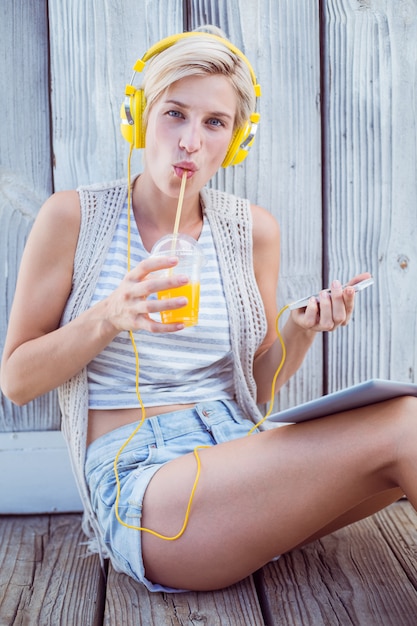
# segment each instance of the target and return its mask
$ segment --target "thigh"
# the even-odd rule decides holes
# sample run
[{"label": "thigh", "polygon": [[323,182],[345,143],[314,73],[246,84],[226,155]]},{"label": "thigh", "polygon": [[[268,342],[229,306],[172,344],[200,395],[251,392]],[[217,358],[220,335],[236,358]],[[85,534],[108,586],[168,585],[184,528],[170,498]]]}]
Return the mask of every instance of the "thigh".
[{"label": "thigh", "polygon": [[[283,427],[199,451],[202,469],[186,531],[176,542],[162,542],[151,536],[143,537],[144,559],[148,577],[169,582],[173,586],[202,589],[228,585],[255,570],[273,557],[303,542],[369,498],[394,487],[388,468],[392,462],[392,444],[395,425],[392,418],[397,404],[393,401],[363,410],[352,411],[302,424]],[[193,455],[186,455],[165,466],[153,478],[145,495],[143,520],[146,527],[158,527],[159,532],[169,535],[175,534],[181,526],[196,471],[196,460]]]},{"label": "thigh", "polygon": [[116,570],[125,572],[152,590],[174,591],[169,585],[155,585],[145,577],[142,559],[142,536],[150,531],[165,541],[172,537],[160,537],[160,519],[152,529],[142,523],[142,504],[144,495],[154,474],[167,464],[171,467],[173,459],[187,456],[192,450],[211,447],[218,443],[242,437],[248,433],[252,425],[241,413],[235,403],[227,401],[211,401],[197,404],[194,408],[170,412],[150,417],[140,426],[129,424],[109,432],[93,442],[88,448],[85,469],[86,479],[89,486],[91,502],[103,540]]}]

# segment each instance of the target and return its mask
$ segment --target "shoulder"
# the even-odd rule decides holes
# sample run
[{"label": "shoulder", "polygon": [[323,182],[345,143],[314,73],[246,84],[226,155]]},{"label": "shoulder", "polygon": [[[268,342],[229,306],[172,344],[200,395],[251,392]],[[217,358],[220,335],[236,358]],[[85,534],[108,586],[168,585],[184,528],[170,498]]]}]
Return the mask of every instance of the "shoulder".
[{"label": "shoulder", "polygon": [[[128,183],[126,179],[121,179],[111,182],[77,187],[77,193],[79,194],[82,219],[91,226],[92,221],[102,223],[105,216],[105,221],[109,220],[118,215],[127,197]],[[131,186],[135,183],[132,179]],[[100,223],[96,225],[100,229]]]},{"label": "shoulder", "polygon": [[78,228],[80,221],[80,204],[78,192],[73,190],[65,191],[56,192],[47,199],[41,208],[38,215],[37,222],[41,222],[44,227],[47,223],[51,226],[55,225],[61,229],[69,229]]},{"label": "shoulder", "polygon": [[269,236],[273,238],[279,236],[279,226],[277,220],[264,208],[258,205],[253,204],[246,198],[237,196],[228,192],[205,187],[201,191],[201,196],[206,211],[213,211],[223,215],[235,215],[239,218],[245,217],[253,223],[254,236],[262,237],[262,235]]},{"label": "shoulder", "polygon": [[234,217],[243,218],[246,214],[249,219],[249,212],[250,202],[245,198],[239,197],[231,193],[211,188],[205,187],[200,191],[200,195],[205,211],[208,213],[212,213],[217,214],[221,217]]},{"label": "shoulder", "polygon": [[280,238],[280,227],[278,222],[272,214],[264,208],[258,205],[251,204],[251,210],[253,229],[253,236],[254,246],[261,246],[279,244]]},{"label": "shoulder", "polygon": [[116,181],[79,186],[76,190],[69,190],[56,192],[50,196],[42,206],[38,216],[38,221],[57,222],[63,227],[79,229],[83,205],[91,204],[94,211],[100,203],[100,199],[111,198],[112,202],[119,196],[123,198],[127,188],[127,182],[124,178]]},{"label": "shoulder", "polygon": [[32,263],[35,258],[39,263],[42,258],[45,265],[51,262],[56,263],[56,259],[69,259],[73,258],[79,235],[81,218],[79,197],[76,191],[62,191],[52,194],[44,203],[38,213],[31,230],[25,249],[26,256],[31,255]]}]

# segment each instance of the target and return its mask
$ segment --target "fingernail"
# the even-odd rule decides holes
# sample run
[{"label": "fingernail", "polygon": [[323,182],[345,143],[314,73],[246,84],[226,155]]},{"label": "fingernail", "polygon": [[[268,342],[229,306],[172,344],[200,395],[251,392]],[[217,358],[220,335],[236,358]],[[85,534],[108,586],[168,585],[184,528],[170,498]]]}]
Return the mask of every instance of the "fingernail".
[{"label": "fingernail", "polygon": [[341,287],[341,282],[338,280],[334,280],[332,283],[332,288],[336,289],[340,289]]}]

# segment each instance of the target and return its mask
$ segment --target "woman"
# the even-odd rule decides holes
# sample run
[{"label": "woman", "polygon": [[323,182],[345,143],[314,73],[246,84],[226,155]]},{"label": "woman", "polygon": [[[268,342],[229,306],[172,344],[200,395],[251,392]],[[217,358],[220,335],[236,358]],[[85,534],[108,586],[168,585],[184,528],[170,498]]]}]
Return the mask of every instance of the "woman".
[{"label": "woman", "polygon": [[[300,424],[246,435],[261,418],[257,404],[269,401],[273,377],[282,358],[282,347],[275,330],[279,251],[279,226],[265,209],[228,194],[210,190],[205,186],[221,165],[240,158],[245,147],[233,141],[254,113],[259,90],[247,59],[223,38],[201,32],[162,42],[143,58],[147,65],[142,94],[129,85],[123,114],[125,126],[133,122],[133,132],[125,134],[134,147],[141,146],[140,132],[145,132],[144,171],[129,188],[126,182],[56,193],[43,205],[29,238],[22,261],[1,368],[3,393],[20,405],[58,386],[64,429],[85,510],[84,529],[101,555],[152,590],[213,589],[233,584],[282,553],[371,514],[406,494],[415,507],[417,503],[417,442],[416,399],[404,398]],[[154,317],[163,310],[184,307],[184,298],[156,299],[155,292],[187,284],[188,277],[169,273],[164,279],[153,274],[160,269],[174,267],[178,259],[152,256],[149,252],[158,239],[172,232],[183,175],[187,179],[179,231],[199,240],[207,259],[201,280],[200,320],[198,326],[164,325]],[[368,274],[354,277],[346,289],[334,280],[330,296],[324,291],[304,309],[292,311],[282,331],[287,357],[277,379],[278,390],[298,368],[317,334],[347,324],[354,308],[354,285]],[[131,337],[140,359],[138,373]],[[142,401],[143,423],[137,428]],[[142,121],[141,99],[147,102]],[[128,247],[132,269],[127,270]]]}]

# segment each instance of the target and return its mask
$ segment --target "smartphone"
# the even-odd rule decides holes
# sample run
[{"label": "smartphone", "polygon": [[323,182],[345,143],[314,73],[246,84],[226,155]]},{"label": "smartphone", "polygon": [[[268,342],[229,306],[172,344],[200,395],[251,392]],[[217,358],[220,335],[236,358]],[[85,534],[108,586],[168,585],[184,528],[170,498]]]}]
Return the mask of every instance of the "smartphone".
[{"label": "smartphone", "polygon": [[[318,301],[319,297],[319,294],[312,294],[314,295],[304,298],[303,298],[294,302],[289,305],[289,309],[292,310],[306,307],[311,297],[315,297]],[[374,281],[373,277],[370,277],[359,282],[352,286],[356,292],[360,291],[372,285]],[[346,284],[342,286],[342,290],[349,285]],[[331,293],[331,289],[326,289],[327,293]]]}]

